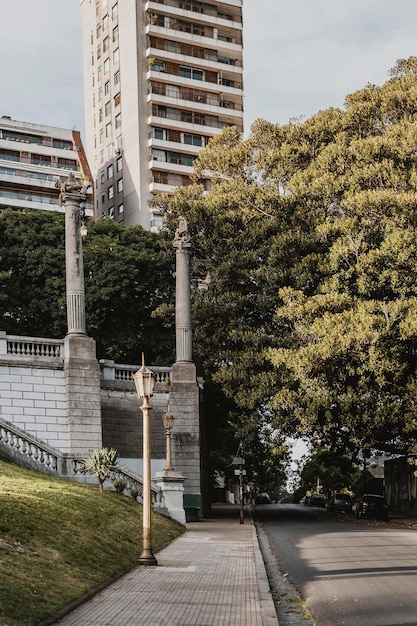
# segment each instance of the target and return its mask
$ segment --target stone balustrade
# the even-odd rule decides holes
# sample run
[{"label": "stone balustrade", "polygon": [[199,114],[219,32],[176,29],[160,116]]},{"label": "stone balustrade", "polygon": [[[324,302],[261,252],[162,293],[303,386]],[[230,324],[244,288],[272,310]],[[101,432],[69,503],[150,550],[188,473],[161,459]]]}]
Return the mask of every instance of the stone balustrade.
[{"label": "stone balustrade", "polygon": [[[55,475],[79,482],[96,482],[93,478],[86,475],[83,469],[81,456],[61,452],[6,421],[0,418],[0,449],[5,457],[19,464],[44,473]],[[136,489],[141,497],[143,490],[143,482],[142,477],[126,468],[120,467],[112,474],[112,479],[123,479],[127,482],[127,490]],[[153,507],[164,507],[162,490],[158,486],[152,485],[151,489]],[[108,486],[112,485],[111,481],[107,481]]]}]

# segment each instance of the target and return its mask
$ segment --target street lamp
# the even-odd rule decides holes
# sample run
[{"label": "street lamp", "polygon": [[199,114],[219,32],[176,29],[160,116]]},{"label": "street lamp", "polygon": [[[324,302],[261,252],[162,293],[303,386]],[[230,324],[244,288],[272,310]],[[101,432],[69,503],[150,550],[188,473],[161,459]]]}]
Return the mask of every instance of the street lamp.
[{"label": "street lamp", "polygon": [[139,559],[139,563],[145,565],[157,565],[157,561],[152,552],[152,514],[151,491],[151,470],[150,447],[150,411],[152,407],[149,403],[149,398],[153,395],[153,391],[155,382],[155,376],[153,372],[145,366],[144,356],[142,353],[142,366],[133,376],[134,381],[138,397],[143,400],[141,408],[143,415],[143,536],[143,549],[142,554]]},{"label": "street lamp", "polygon": [[169,408],[169,403],[168,406],[167,413],[163,415],[163,422],[166,433],[166,465],[163,471],[173,471],[174,467],[172,466],[171,447],[171,431],[174,425],[175,417],[170,413]]}]

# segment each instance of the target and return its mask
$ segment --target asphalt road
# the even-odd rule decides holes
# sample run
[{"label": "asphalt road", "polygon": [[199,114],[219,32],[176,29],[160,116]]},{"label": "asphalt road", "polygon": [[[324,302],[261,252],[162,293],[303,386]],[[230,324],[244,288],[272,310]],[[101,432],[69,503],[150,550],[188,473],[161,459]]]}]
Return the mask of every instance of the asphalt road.
[{"label": "asphalt road", "polygon": [[417,530],[403,528],[372,520],[357,520],[351,515],[329,513],[323,508],[308,508],[301,505],[273,504],[256,506],[255,514],[260,531],[266,534],[272,552],[278,564],[279,576],[285,577],[298,589],[319,626],[417,626]]}]

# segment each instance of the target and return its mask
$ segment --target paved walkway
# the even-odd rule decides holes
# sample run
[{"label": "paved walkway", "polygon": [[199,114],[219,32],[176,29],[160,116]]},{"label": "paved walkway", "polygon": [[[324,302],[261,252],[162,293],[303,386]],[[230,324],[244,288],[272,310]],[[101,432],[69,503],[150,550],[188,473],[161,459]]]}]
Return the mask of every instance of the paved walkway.
[{"label": "paved walkway", "polygon": [[55,623],[65,626],[266,626],[278,624],[254,525],[247,513],[241,525],[238,506],[216,505],[212,511],[212,518],[198,522],[188,523],[186,533],[156,554],[158,565],[137,567]]}]

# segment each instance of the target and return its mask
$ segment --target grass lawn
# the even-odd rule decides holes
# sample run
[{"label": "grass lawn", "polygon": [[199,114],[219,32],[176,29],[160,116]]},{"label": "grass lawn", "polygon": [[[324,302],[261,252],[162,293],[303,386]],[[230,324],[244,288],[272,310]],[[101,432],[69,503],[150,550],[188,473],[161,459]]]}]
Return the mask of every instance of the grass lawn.
[{"label": "grass lawn", "polygon": [[[0,460],[0,626],[34,626],[89,590],[126,569],[137,561],[142,551],[142,506],[131,498],[112,491],[101,494],[96,488],[37,473]],[[153,513],[153,546],[154,551],[170,542],[184,531],[183,526],[161,515]]]}]

